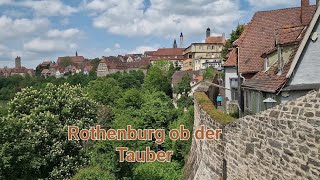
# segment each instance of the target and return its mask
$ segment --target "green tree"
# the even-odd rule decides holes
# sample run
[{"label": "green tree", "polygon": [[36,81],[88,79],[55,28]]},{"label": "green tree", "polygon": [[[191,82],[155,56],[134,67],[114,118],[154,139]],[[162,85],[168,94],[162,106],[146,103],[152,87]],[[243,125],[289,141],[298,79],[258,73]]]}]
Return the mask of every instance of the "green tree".
[{"label": "green tree", "polygon": [[236,41],[240,36],[244,30],[245,29],[245,25],[243,24],[239,24],[235,30],[234,29],[230,35],[230,39],[227,40],[222,52],[222,56],[225,60],[226,59],[226,55],[227,55],[229,50],[227,49],[232,48],[233,45],[232,45],[234,41]]},{"label": "green tree", "polygon": [[15,98],[9,103],[9,114],[1,122],[0,132],[2,135],[0,138],[0,179],[60,179],[69,178],[81,167],[86,164],[87,159],[84,153],[84,146],[82,141],[67,141],[67,126],[78,126],[80,129],[89,127],[96,123],[96,103],[87,97],[79,86],[71,86],[67,84],[56,86],[52,84],[47,84],[45,88],[39,90],[32,88],[27,88],[16,94]]},{"label": "green tree", "polygon": [[131,90],[127,90],[123,95],[122,98],[118,99],[117,102],[117,106],[122,109],[132,108],[135,109],[140,109],[144,101],[143,97],[141,93],[138,89],[129,89]]},{"label": "green tree", "polygon": [[165,92],[168,96],[172,96],[171,79],[174,72],[174,69],[171,68],[173,67],[171,63],[167,61],[158,61],[152,65],[148,71],[148,72],[145,79],[144,87],[149,90],[154,91],[161,91]]},{"label": "green tree", "polygon": [[105,105],[111,105],[115,104],[116,100],[120,98],[123,91],[119,84],[115,79],[111,78],[98,78],[97,80],[93,81],[90,82],[86,88],[86,90],[88,93],[90,98],[91,98]]},{"label": "green tree", "polygon": [[87,167],[89,168],[82,169],[71,179],[76,180],[114,180],[116,179],[114,175],[111,173],[105,170],[102,170],[98,167]]},{"label": "green tree", "polygon": [[178,163],[174,162],[165,162],[167,163],[159,162],[155,162],[151,163],[142,163],[137,166],[134,170],[134,179],[139,180],[176,180],[181,179],[181,174],[182,174],[180,165]]},{"label": "green tree", "polygon": [[62,57],[61,61],[60,61],[59,65],[63,67],[68,67],[66,66],[72,65],[72,62],[70,57]]},{"label": "green tree", "polygon": [[185,74],[182,78],[180,82],[177,85],[174,90],[175,92],[175,93],[183,95],[188,95],[188,94],[191,90],[190,81],[191,83],[191,76],[189,74]]},{"label": "green tree", "polygon": [[214,79],[214,78],[216,75],[216,70],[212,67],[208,67],[205,71],[203,75],[204,77],[204,79]]}]

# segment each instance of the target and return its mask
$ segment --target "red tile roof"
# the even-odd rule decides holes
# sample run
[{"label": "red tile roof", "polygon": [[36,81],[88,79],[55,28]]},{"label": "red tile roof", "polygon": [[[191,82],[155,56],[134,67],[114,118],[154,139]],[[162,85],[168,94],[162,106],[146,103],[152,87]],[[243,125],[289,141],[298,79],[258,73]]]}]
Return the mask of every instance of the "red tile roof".
[{"label": "red tile roof", "polygon": [[70,58],[71,62],[74,63],[84,63],[85,59],[83,56],[67,56],[63,57],[58,57],[57,63],[60,64],[62,60],[66,58]]},{"label": "red tile roof", "polygon": [[161,48],[159,49],[153,53],[153,56],[179,56],[183,55],[184,48]]},{"label": "red tile roof", "polygon": [[224,36],[211,36],[205,39],[205,43],[212,43],[221,44],[225,44],[226,41]]},{"label": "red tile roof", "polygon": [[147,68],[150,63],[150,58],[146,57],[144,57],[141,61],[129,62],[123,62],[117,57],[112,56],[108,57],[103,57],[103,59],[99,62],[102,63],[106,63],[107,67],[110,69],[115,69],[124,70],[130,68]]},{"label": "red tile roof", "polygon": [[[239,55],[239,73],[254,73],[263,70],[263,58],[260,56],[264,53],[274,47],[274,35],[276,30],[287,27],[302,26],[301,17],[301,7],[297,8],[291,8],[283,9],[268,11],[263,11],[255,13],[250,23],[246,27],[244,31],[240,37],[237,43],[240,48]],[[306,9],[308,10],[303,19],[310,21],[316,9],[316,6],[311,6]]]},{"label": "red tile roof", "polygon": [[286,75],[288,72],[290,68],[293,59],[296,53],[296,49],[291,53],[289,61],[284,65],[283,71],[281,75],[278,75],[278,63],[273,64],[266,72],[261,72],[257,73],[254,77],[250,79],[245,81],[242,85],[244,87],[249,87],[253,89],[265,92],[269,92],[273,93],[279,90],[287,81]]},{"label": "red tile roof", "polygon": [[224,65],[226,67],[233,67],[237,66],[237,57],[236,48],[234,48],[229,52],[228,57],[228,58]]}]

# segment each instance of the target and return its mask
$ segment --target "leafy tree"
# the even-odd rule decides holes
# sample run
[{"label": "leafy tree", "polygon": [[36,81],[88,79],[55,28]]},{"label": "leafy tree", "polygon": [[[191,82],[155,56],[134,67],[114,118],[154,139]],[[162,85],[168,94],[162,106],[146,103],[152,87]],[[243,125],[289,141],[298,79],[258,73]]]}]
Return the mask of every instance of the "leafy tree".
[{"label": "leafy tree", "polygon": [[119,84],[115,79],[111,78],[98,78],[97,80],[93,81],[90,82],[86,88],[86,90],[88,93],[90,98],[91,98],[105,105],[111,105],[115,104],[116,100],[120,98],[121,96],[122,91],[123,91]]},{"label": "leafy tree", "polygon": [[216,70],[212,67],[208,67],[205,71],[203,75],[204,77],[204,79],[213,79],[214,78],[216,74]]},{"label": "leafy tree", "polygon": [[90,60],[91,62],[92,67],[93,65],[93,71],[96,71],[98,66],[100,62],[100,59],[99,58],[95,58]]},{"label": "leafy tree", "polygon": [[157,61],[151,66],[146,76],[144,86],[147,90],[156,91],[161,91],[165,92],[168,96],[172,96],[171,79],[174,72],[174,69],[172,69],[173,67],[171,63],[167,61]]},{"label": "leafy tree", "polygon": [[191,97],[185,96],[181,96],[181,98],[177,100],[177,104],[179,108],[187,108],[193,105],[193,98]]},{"label": "leafy tree", "polygon": [[0,179],[60,179],[69,178],[81,167],[86,164],[87,159],[84,153],[84,147],[82,141],[67,141],[67,125],[78,126],[80,129],[89,127],[96,123],[96,103],[87,97],[79,86],[71,86],[67,84],[56,86],[52,84],[47,84],[45,88],[39,90],[32,88],[27,88],[16,94],[15,98],[9,103],[9,114],[1,122],[0,132],[3,136],[0,137]]},{"label": "leafy tree", "polygon": [[240,36],[244,30],[245,29],[245,25],[243,24],[239,24],[235,30],[234,29],[230,35],[230,39],[227,40],[222,52],[222,56],[225,60],[226,58],[227,53],[228,55],[228,50],[230,47],[231,49],[233,45],[232,45],[234,41],[236,41]]},{"label": "leafy tree", "polygon": [[185,74],[182,78],[180,82],[179,82],[175,88],[175,93],[181,94],[184,95],[188,95],[188,94],[191,90],[190,81],[191,83],[191,76],[189,74]]},{"label": "leafy tree", "polygon": [[115,179],[114,175],[107,171],[103,170],[102,170],[98,167],[87,167],[89,168],[82,169],[71,179],[76,180],[110,180],[115,180]]},{"label": "leafy tree", "polygon": [[172,103],[171,99],[162,92],[156,91],[158,92],[146,93],[145,94],[145,102],[140,109],[141,117],[143,120],[145,129],[150,128],[167,128],[169,124],[177,118],[177,112],[174,107]]},{"label": "leafy tree", "polygon": [[[174,141],[168,138],[166,141],[166,147],[174,151],[174,153],[172,157],[173,161],[176,161],[180,163],[182,167],[184,165],[187,159],[191,145],[192,137],[190,137],[190,139],[186,141],[180,141],[182,140]],[[189,107],[188,111],[180,115],[178,119],[170,124],[170,129],[180,129],[180,125],[183,125],[186,130],[187,128],[190,132],[190,136],[192,136],[194,115],[194,111],[193,107]]]},{"label": "leafy tree", "polygon": [[117,106],[122,109],[132,108],[135,109],[140,109],[144,101],[143,97],[141,93],[138,89],[130,89],[124,93],[122,98],[120,98],[117,102]]},{"label": "leafy tree", "polygon": [[70,57],[62,57],[61,61],[60,61],[59,65],[63,67],[68,67],[66,66],[72,65],[72,62]]},{"label": "leafy tree", "polygon": [[174,162],[165,162],[167,163],[159,162],[155,162],[151,163],[142,163],[137,166],[134,170],[134,179],[139,180],[155,180],[157,179],[166,180],[181,179],[181,167],[178,163]]}]

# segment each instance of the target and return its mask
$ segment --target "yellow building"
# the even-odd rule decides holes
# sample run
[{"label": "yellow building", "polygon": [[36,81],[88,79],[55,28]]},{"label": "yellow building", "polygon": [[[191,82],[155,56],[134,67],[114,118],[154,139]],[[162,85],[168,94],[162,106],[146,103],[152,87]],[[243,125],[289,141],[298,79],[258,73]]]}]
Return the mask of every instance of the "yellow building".
[{"label": "yellow building", "polygon": [[189,59],[192,59],[193,70],[196,70],[205,69],[210,66],[212,66],[218,69],[222,67],[222,60],[221,53],[223,49],[224,45],[226,41],[224,35],[220,36],[210,36],[210,28],[208,28],[206,34],[206,38],[204,43],[194,43],[184,50],[184,56]]},{"label": "yellow building", "polygon": [[192,64],[193,60],[190,58],[186,59],[183,61],[182,71],[189,71],[193,69],[193,65]]}]

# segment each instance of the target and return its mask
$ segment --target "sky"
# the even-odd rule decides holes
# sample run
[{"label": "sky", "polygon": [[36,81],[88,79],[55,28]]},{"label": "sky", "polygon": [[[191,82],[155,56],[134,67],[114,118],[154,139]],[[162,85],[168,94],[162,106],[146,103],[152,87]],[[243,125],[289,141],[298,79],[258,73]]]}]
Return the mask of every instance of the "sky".
[{"label": "sky", "polygon": [[[23,67],[34,68],[44,60],[56,61],[58,56],[74,56],[76,51],[87,59],[105,56],[132,53],[140,53],[165,47],[172,47],[173,42],[176,38],[179,46],[180,32],[184,33],[184,48],[194,42],[200,42],[204,41],[206,28],[211,27],[211,35],[220,35],[224,32],[227,37],[238,24],[248,23],[256,11],[258,11],[300,6],[301,0],[0,0],[0,67],[14,67],[14,60],[15,56],[21,56]],[[315,0],[310,0],[310,4],[315,4]]]}]

